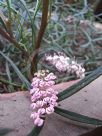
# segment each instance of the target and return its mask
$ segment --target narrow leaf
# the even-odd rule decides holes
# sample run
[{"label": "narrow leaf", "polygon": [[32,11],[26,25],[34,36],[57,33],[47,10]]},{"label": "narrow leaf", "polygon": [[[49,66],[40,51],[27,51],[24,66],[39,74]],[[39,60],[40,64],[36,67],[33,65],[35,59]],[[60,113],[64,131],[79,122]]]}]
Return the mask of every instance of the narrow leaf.
[{"label": "narrow leaf", "polygon": [[11,0],[6,0],[8,11],[9,20],[11,21],[12,20],[11,13]]},{"label": "narrow leaf", "polygon": [[7,19],[4,15],[2,11],[0,9],[0,22],[6,31],[7,31],[6,21]]},{"label": "narrow leaf", "polygon": [[[12,11],[13,12],[20,15],[20,16],[26,20],[27,19],[23,17],[21,13],[14,8],[12,7],[10,7]],[[7,4],[4,2],[0,1],[0,7],[7,7]]]},{"label": "narrow leaf", "polygon": [[10,132],[14,130],[7,128],[0,128],[0,136],[4,136]]},{"label": "narrow leaf", "polygon": [[[9,82],[12,83],[12,80],[10,71],[8,61],[6,61],[6,71],[8,78]],[[12,85],[13,84],[9,84],[9,86],[10,90],[8,90],[12,92],[14,89]]]},{"label": "narrow leaf", "polygon": [[102,125],[102,120],[97,119],[86,116],[73,112],[63,109],[56,107],[55,109],[55,113],[56,113],[62,116],[72,120],[75,121],[88,124],[97,125]]},{"label": "narrow leaf", "polygon": [[7,27],[6,27],[5,23],[1,17],[0,18],[0,22],[6,31],[7,31]]},{"label": "narrow leaf", "polygon": [[38,136],[41,131],[43,127],[43,126],[39,127],[34,127],[32,130],[27,136]]},{"label": "narrow leaf", "polygon": [[11,36],[0,27],[0,35],[1,35],[10,42],[14,44],[13,45],[21,50],[23,50],[21,47],[14,38],[10,37]]},{"label": "narrow leaf", "polygon": [[32,18],[30,14],[25,1],[23,0],[18,0],[21,2],[27,13],[31,22],[32,22]]},{"label": "narrow leaf", "polygon": [[58,101],[61,101],[71,96],[76,93],[89,84],[94,80],[100,76],[101,74],[102,76],[102,66],[101,66],[95,70],[90,74],[80,81],[72,86],[66,89],[62,92],[61,91],[58,95],[58,99],[59,97]]},{"label": "narrow leaf", "polygon": [[12,83],[7,80],[5,80],[5,79],[0,77],[0,83],[5,83],[3,84],[11,85],[15,87],[21,88],[23,86],[21,84],[17,83]]},{"label": "narrow leaf", "polygon": [[41,0],[37,0],[36,6],[35,7],[33,19],[33,24],[35,20],[35,18],[36,16],[41,4]]},{"label": "narrow leaf", "polygon": [[8,11],[8,21],[6,21],[6,25],[8,30],[9,35],[13,38],[12,23],[12,17],[11,14],[12,14],[11,10],[12,12],[11,7],[12,7],[11,4],[11,0],[6,0]]},{"label": "narrow leaf", "polygon": [[[35,38],[34,40],[35,36],[35,32],[34,27],[33,20],[30,14],[29,9],[28,9],[25,1],[24,0],[20,0],[20,1],[25,9],[27,13],[31,23],[32,35],[32,45],[34,48],[35,40],[34,42]],[[36,13],[35,14],[36,16]]]},{"label": "narrow leaf", "polygon": [[30,88],[30,83],[29,82],[20,71],[17,66],[16,66],[12,60],[3,53],[0,51],[0,53],[11,65],[15,71],[16,73],[24,84],[25,84],[27,88]]}]

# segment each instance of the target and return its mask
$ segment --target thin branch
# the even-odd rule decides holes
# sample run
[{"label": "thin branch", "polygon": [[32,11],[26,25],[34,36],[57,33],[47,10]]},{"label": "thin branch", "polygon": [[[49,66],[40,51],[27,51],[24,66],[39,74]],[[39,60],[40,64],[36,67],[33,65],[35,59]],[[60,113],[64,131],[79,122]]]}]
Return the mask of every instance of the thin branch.
[{"label": "thin branch", "polygon": [[0,77],[0,82],[7,85],[13,85],[13,86],[21,88],[23,86],[17,83],[13,83],[6,80]]},{"label": "thin branch", "polygon": [[33,52],[31,64],[31,76],[33,76],[35,69],[36,71],[37,64],[37,60],[39,49],[40,48],[42,39],[47,25],[48,10],[49,4],[49,0],[43,0],[42,3],[43,1],[43,5],[42,9],[43,7],[42,12],[42,16],[40,29],[38,35],[37,41],[36,42],[35,51]]},{"label": "thin branch", "polygon": [[24,51],[20,46],[17,41],[13,38],[6,32],[0,27],[0,35],[2,36],[10,42],[14,44],[15,46],[16,47],[21,50]]}]

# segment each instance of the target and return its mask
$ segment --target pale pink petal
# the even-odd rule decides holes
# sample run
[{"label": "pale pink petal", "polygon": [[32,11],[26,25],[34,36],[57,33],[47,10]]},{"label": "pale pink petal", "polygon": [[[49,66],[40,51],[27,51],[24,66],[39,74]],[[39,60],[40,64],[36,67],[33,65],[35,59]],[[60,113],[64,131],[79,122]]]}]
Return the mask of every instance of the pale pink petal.
[{"label": "pale pink petal", "polygon": [[59,100],[57,99],[59,98],[55,95],[52,95],[51,99]]},{"label": "pale pink petal", "polygon": [[34,119],[39,118],[39,114],[35,112],[36,113],[31,113],[31,114],[30,118]]},{"label": "pale pink petal", "polygon": [[40,87],[44,87],[45,83],[42,79],[39,83],[39,85]]},{"label": "pale pink petal", "polygon": [[36,82],[32,82],[31,85],[33,87],[39,87],[39,84]]},{"label": "pale pink petal", "polygon": [[47,75],[44,79],[47,81],[56,79],[56,76],[52,73],[51,73]]},{"label": "pale pink petal", "polygon": [[77,69],[79,68],[75,65],[72,65],[71,68],[75,71],[79,70]]},{"label": "pale pink petal", "polygon": [[32,82],[39,82],[40,80],[40,78],[36,77],[35,76],[32,80]]},{"label": "pale pink petal", "polygon": [[49,87],[55,84],[55,81],[49,81],[45,83],[45,87]]},{"label": "pale pink petal", "polygon": [[36,109],[37,105],[36,107],[36,103],[32,103],[31,106],[32,109]]},{"label": "pale pink petal", "polygon": [[54,91],[54,94],[57,95],[58,93],[58,91]]},{"label": "pale pink petal", "polygon": [[54,112],[54,108],[51,106],[47,108],[46,109],[46,113],[48,114],[52,114]]},{"label": "pale pink petal", "polygon": [[36,98],[40,98],[42,96],[40,92],[35,92],[34,95]]},{"label": "pale pink petal", "polygon": [[46,92],[49,94],[53,94],[54,93],[54,89],[50,87],[51,88],[46,89]]},{"label": "pale pink petal", "polygon": [[43,106],[44,104],[44,102],[42,101],[37,101],[36,103],[36,107],[38,107],[38,108]]},{"label": "pale pink petal", "polygon": [[32,94],[36,92],[34,91],[39,91],[39,88],[34,88],[30,90],[30,94]]},{"label": "pale pink petal", "polygon": [[47,92],[46,91],[42,91],[40,92],[42,96],[46,97],[47,96]]},{"label": "pale pink petal", "polygon": [[33,96],[31,96],[31,100],[33,103],[36,99],[36,98],[33,94]]},{"label": "pale pink petal", "polygon": [[41,95],[39,91],[38,93],[33,94],[31,97],[31,101],[33,102],[39,99],[40,97],[41,99]]},{"label": "pale pink petal", "polygon": [[42,115],[43,114],[45,114],[45,109],[44,108],[40,108],[38,111],[38,113]]},{"label": "pale pink petal", "polygon": [[43,100],[43,101],[46,105],[50,100],[50,98],[49,97],[45,97]]}]

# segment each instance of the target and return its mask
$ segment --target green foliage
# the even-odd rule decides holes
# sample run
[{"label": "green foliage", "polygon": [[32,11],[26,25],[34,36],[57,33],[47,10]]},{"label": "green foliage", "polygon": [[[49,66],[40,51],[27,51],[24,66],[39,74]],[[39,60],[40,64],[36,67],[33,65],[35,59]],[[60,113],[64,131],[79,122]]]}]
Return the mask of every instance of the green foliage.
[{"label": "green foliage", "polygon": [[[85,69],[86,67],[86,72],[89,72],[93,70],[100,65],[101,65],[102,54],[101,43],[100,45],[102,38],[102,31],[98,32],[93,26],[92,28],[94,18],[93,13],[92,5],[88,5],[87,1],[81,1],[77,3],[70,5],[66,5],[65,6],[64,1],[59,1],[55,0],[54,2],[50,1],[49,12],[48,22],[49,22],[45,33],[41,47],[41,51],[38,56],[41,56],[46,52],[51,50],[56,51],[63,51],[67,56],[71,57],[84,64]],[[4,2],[0,1],[0,8],[1,6],[0,15],[0,26],[4,28],[3,30],[8,33],[10,36],[9,38],[8,36],[9,42],[6,42],[5,36],[3,41],[0,37],[1,44],[2,42],[0,50],[9,58],[14,61],[14,62],[25,78],[29,80],[29,77],[32,54],[35,48],[36,39],[37,35],[40,25],[41,16],[42,2],[41,0],[33,1],[26,0],[26,1],[22,0],[18,1],[10,0],[4,0],[2,1]],[[10,74],[11,81],[17,80],[20,84],[21,81],[16,77],[15,72],[12,71],[11,65],[8,65]],[[87,30],[80,26],[80,20],[84,20],[87,19],[92,22],[91,23],[89,23]],[[4,78],[8,79],[7,69],[6,65],[6,61],[4,60],[5,62],[5,66],[1,60],[1,66],[2,64],[4,74],[7,75]],[[74,17],[74,21],[72,23],[68,23],[67,19],[70,14]],[[65,81],[73,78],[65,76],[67,77],[60,77],[62,78],[58,81]],[[43,67],[51,69],[51,68],[46,65],[39,63],[40,61],[39,60],[38,64],[39,67]],[[7,86],[9,91],[10,90],[9,86]],[[0,61],[2,58],[1,56]],[[95,33],[94,35],[92,34]],[[9,52],[9,57],[8,55]]]},{"label": "green foliage", "polygon": [[[37,0],[37,2],[35,2],[27,4],[24,0],[16,1],[16,2],[13,0],[5,0],[4,2],[0,1],[0,28],[3,27],[2,31],[0,30],[2,37],[0,37],[1,45],[2,45],[0,49],[2,54],[5,55],[2,57],[6,56],[6,59],[0,58],[1,63],[5,75],[6,75],[5,79],[9,78],[9,83],[13,84],[10,82],[15,80],[20,82],[17,83],[19,84],[22,81],[25,87],[29,88],[29,84],[27,80],[29,80],[29,76],[30,60],[30,56],[32,53],[35,47],[35,35],[36,31],[38,31],[36,27],[35,21],[37,13],[38,13],[41,6],[41,0]],[[8,65],[6,61],[7,59],[10,60],[11,65]],[[11,89],[11,85],[6,87],[8,87],[8,90],[14,90],[16,89]],[[3,61],[1,59],[3,59],[5,63],[5,65],[3,65]],[[12,71],[12,70],[12,65],[14,69],[14,71]],[[14,74],[17,73],[18,77]],[[6,40],[6,39],[9,41],[8,43]],[[12,60],[14,60],[14,64],[13,62]],[[4,38],[2,41],[3,36]],[[13,45],[15,45],[16,46],[14,47]],[[18,48],[14,48],[17,47],[19,48],[17,49]],[[0,80],[3,81],[5,80]],[[19,76],[19,80],[18,78]]]},{"label": "green foliage", "polygon": [[[0,51],[0,53],[11,65],[21,80],[26,86],[29,90],[30,86],[30,83],[29,82],[23,75],[17,67],[10,58],[6,56],[3,52]],[[10,75],[10,71],[8,69],[7,71],[7,73],[9,77],[9,79],[11,79]],[[7,65],[7,70],[8,68],[8,67]]]}]

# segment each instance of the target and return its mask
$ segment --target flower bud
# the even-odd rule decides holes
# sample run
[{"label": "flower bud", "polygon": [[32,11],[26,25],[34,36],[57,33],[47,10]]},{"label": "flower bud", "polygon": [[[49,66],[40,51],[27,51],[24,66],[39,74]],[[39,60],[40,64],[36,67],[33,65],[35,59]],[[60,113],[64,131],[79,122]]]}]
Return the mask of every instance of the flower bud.
[{"label": "flower bud", "polygon": [[41,115],[45,114],[45,109],[44,108],[40,108],[38,111],[38,114],[42,114]]},{"label": "flower bud", "polygon": [[34,125],[38,126],[42,126],[44,121],[44,120],[40,118],[36,118],[34,121]]},{"label": "flower bud", "polygon": [[54,108],[51,106],[47,108],[46,109],[46,113],[48,114],[52,114],[54,112]]}]

